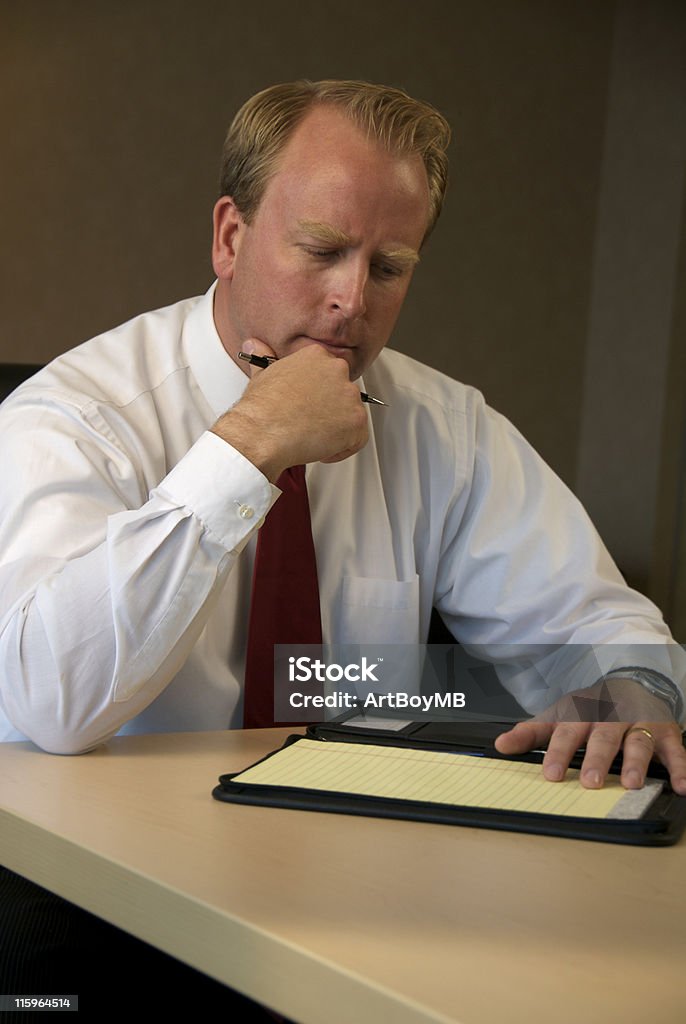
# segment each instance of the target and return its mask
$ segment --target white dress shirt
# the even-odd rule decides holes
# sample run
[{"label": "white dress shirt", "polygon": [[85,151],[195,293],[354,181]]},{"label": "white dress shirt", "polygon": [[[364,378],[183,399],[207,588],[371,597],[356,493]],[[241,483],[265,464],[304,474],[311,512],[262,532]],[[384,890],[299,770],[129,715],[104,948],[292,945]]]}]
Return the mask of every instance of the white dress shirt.
[{"label": "white dress shirt", "polygon": [[[242,717],[242,687],[255,533],[279,493],[249,461],[207,429],[241,397],[249,379],[225,352],[213,324],[213,288],[205,295],[141,316],[60,356],[7,400],[0,411],[2,466],[0,486],[0,739],[30,738],[50,752],[88,750],[114,733],[239,728]],[[431,608],[436,605],[456,637],[465,644],[657,644],[655,667],[662,672],[669,634],[655,605],[625,586],[582,507],[509,422],[486,406],[478,392],[393,351],[384,351],[366,374],[361,388],[389,402],[387,409],[370,409],[370,442],[361,452],[337,465],[311,464],[307,476],[319,575],[324,641],[339,643],[418,643],[426,640]],[[524,678],[505,680],[528,711],[540,710],[543,697]]]}]

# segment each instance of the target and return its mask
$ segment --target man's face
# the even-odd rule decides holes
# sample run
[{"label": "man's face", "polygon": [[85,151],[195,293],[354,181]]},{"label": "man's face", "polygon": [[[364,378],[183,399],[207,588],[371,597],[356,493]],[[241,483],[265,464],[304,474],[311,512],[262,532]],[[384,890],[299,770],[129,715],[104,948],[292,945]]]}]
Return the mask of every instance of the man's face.
[{"label": "man's face", "polygon": [[373,362],[389,338],[403,302],[430,218],[427,176],[420,156],[393,156],[371,141],[335,107],[319,106],[305,117],[284,149],[251,224],[247,225],[229,200],[219,200],[215,236],[215,269],[220,279],[215,302],[215,320],[224,345],[233,358],[246,338],[256,338],[269,345],[280,359],[309,344],[320,344],[349,363],[350,379],[355,379]]}]

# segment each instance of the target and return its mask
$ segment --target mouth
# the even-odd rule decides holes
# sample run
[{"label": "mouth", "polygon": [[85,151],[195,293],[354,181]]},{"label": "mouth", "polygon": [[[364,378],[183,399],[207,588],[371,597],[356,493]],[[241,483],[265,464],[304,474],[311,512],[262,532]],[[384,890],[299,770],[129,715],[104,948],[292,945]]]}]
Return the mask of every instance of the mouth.
[{"label": "mouth", "polygon": [[341,342],[340,339],[331,339],[308,336],[303,336],[306,342],[320,345],[335,355],[343,356],[353,351],[356,346],[346,343]]}]

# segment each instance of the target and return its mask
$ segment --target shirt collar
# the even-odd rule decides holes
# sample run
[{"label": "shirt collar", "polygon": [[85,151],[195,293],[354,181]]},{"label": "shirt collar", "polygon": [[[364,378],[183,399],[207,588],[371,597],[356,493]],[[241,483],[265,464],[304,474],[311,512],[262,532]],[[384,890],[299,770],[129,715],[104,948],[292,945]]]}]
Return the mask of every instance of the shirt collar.
[{"label": "shirt collar", "polygon": [[250,379],[236,364],[224,348],[215,325],[213,311],[216,280],[193,307],[184,324],[184,347],[191,371],[205,398],[217,418],[223,414],[241,398]]}]

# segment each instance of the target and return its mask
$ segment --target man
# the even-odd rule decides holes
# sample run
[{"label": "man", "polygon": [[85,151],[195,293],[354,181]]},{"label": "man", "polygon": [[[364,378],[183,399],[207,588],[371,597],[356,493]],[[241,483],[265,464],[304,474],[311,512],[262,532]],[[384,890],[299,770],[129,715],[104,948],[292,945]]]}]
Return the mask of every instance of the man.
[{"label": "man", "polygon": [[[120,730],[191,729],[240,726],[255,535],[279,495],[274,485],[286,468],[306,463],[325,640],[356,643],[424,641],[432,605],[438,607],[458,640],[472,644],[606,644],[655,652],[641,661],[611,658],[590,696],[610,691],[621,722],[566,724],[570,697],[564,695],[548,709],[538,693],[514,690],[526,707],[542,716],[499,738],[500,750],[515,753],[551,740],[543,771],[549,779],[561,779],[576,748],[588,740],[582,782],[601,786],[613,756],[624,743],[623,784],[640,787],[653,752],[667,765],[676,791],[686,793],[686,761],[676,720],[683,700],[669,673],[669,634],[654,605],[626,588],[579,505],[509,424],[486,407],[477,393],[384,348],[403,303],[420,250],[440,211],[446,180],[447,125],[439,113],[395,90],[355,83],[297,83],[272,88],[252,98],[236,116],[225,145],[221,197],[215,206],[212,256],[217,282],[206,296],[146,315],[59,358],[15,394],[2,411],[4,484],[0,518],[0,641],[5,670],[0,690],[6,738],[30,737],[48,750],[79,753]],[[360,400],[360,386],[390,406],[374,419]],[[240,352],[274,359],[264,371],[239,360]]]}]

